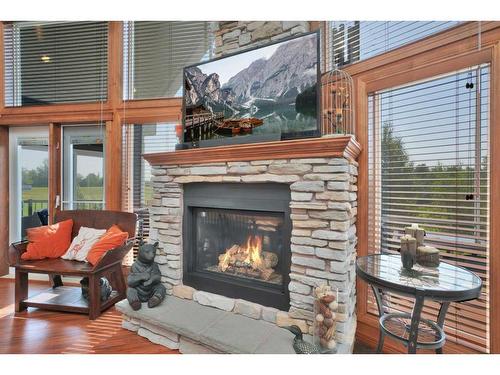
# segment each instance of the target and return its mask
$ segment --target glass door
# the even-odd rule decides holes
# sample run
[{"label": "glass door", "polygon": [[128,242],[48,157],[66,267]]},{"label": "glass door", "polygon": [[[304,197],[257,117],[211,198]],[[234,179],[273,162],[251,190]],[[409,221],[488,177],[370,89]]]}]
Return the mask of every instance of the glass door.
[{"label": "glass door", "polygon": [[104,125],[87,125],[83,126],[63,126],[63,172],[62,181],[63,187],[62,210],[81,210],[83,209],[96,210],[104,209],[105,204],[104,183],[104,140],[105,129]]},{"label": "glass door", "polygon": [[10,197],[12,204],[10,210],[11,220],[10,228],[12,241],[22,240],[26,235],[26,229],[48,224],[48,204],[49,188],[48,184],[49,174],[48,149],[48,130],[44,127],[39,128],[12,129],[10,133],[11,162],[10,177],[11,192]]}]

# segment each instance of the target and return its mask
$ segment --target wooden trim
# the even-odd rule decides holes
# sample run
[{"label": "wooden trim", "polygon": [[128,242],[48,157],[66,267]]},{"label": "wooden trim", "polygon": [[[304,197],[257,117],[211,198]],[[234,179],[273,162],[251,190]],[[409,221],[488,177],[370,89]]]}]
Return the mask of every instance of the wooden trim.
[{"label": "wooden trim", "polygon": [[152,165],[171,165],[200,164],[218,162],[278,159],[301,158],[330,157],[344,157],[354,160],[356,159],[361,149],[359,144],[352,136],[342,136],[338,137],[329,137],[306,139],[237,145],[183,150],[169,152],[146,154],[142,156]]},{"label": "wooden trim", "polygon": [[106,119],[105,162],[105,205],[107,210],[121,210],[122,170],[122,126],[120,118],[119,109],[123,103],[122,94],[122,22],[114,21],[109,23],[108,48],[108,102],[112,110],[113,115],[111,119]]},{"label": "wooden trim", "polygon": [[108,81],[108,88],[107,93],[108,103],[111,109],[115,109],[122,103],[122,84],[123,80],[122,75],[122,61],[123,57],[122,54],[123,48],[122,43],[122,31],[123,27],[121,21],[110,21],[108,24]]},{"label": "wooden trim", "polygon": [[58,195],[61,200],[62,199],[61,192],[61,175],[62,171],[61,164],[62,157],[61,150],[62,130],[60,124],[50,123],[49,126],[49,204],[49,223],[53,223],[54,217],[61,209],[61,207],[56,207],[56,201]]},{"label": "wooden trim", "polygon": [[147,99],[141,99],[127,100],[122,102],[118,108],[121,110],[139,109],[152,108],[168,108],[172,107],[181,108],[182,106],[182,98],[176,97],[171,98]]},{"label": "wooden trim", "polygon": [[490,181],[490,262],[489,266],[490,306],[489,323],[490,321],[490,353],[500,354],[500,319],[497,318],[500,311],[500,253],[496,247],[500,240],[500,135],[500,42],[497,42],[493,50],[493,57],[491,67],[491,80],[490,113]]},{"label": "wooden trim", "polygon": [[490,62],[492,57],[492,47],[487,47],[479,51],[475,51],[450,58],[446,58],[439,61],[421,65],[405,70],[397,70],[397,73],[381,79],[377,79],[367,82],[367,92],[369,93],[401,85],[410,82],[414,82],[465,68],[472,66]]},{"label": "wooden trim", "polygon": [[[0,119],[6,116],[14,117],[44,116],[46,117],[71,114],[84,114],[97,116],[103,113],[110,114],[117,110],[127,112],[133,109],[160,109],[171,110],[175,109],[180,111],[182,104],[182,98],[165,98],[159,99],[137,100],[124,101],[113,99],[117,101],[114,107],[107,103],[86,103],[64,104],[50,104],[37,106],[11,107],[3,108]],[[118,89],[115,88],[114,93],[118,95]]]},{"label": "wooden trim", "polygon": [[119,108],[120,114],[123,120],[123,123],[132,124],[141,124],[157,122],[181,122],[182,108],[182,98],[165,98],[161,99],[153,99],[137,100],[123,101]]},{"label": "wooden trim", "polygon": [[[463,43],[464,39],[468,39],[474,45],[468,45],[465,49],[462,44],[462,51],[477,48],[477,34],[479,27],[478,22],[465,22],[465,23],[443,31],[390,51],[363,61],[358,62],[344,68],[347,72],[353,76],[366,73],[374,69],[386,67],[395,62],[404,60],[411,61],[411,58],[420,57],[424,53],[437,49],[441,49],[443,46],[457,42]],[[500,26],[500,22],[496,21],[481,22],[481,42],[483,47],[494,42],[497,38]],[[489,33],[490,30],[494,30],[494,33]]]},{"label": "wooden trim", "polygon": [[26,115],[22,114],[16,115],[4,115],[0,116],[0,126],[39,126],[43,125],[45,126],[53,122],[66,124],[89,123],[96,123],[96,122],[112,120],[113,116],[113,112],[109,111],[75,112],[71,112],[48,113],[32,114]]},{"label": "wooden trim", "polygon": [[123,123],[130,124],[143,124],[161,122],[181,122],[181,107],[164,107],[162,108],[154,108],[132,109],[125,110],[120,112]]},{"label": "wooden trim", "polygon": [[[355,117],[357,140],[363,146],[358,157],[358,178],[357,182],[358,188],[357,194],[358,202],[358,207],[356,223],[356,228],[358,237],[357,246],[357,255],[362,256],[368,254],[367,244],[368,242],[368,105],[366,85],[362,80],[354,77],[355,97],[355,108],[358,109]],[[366,286],[358,278],[356,282],[357,304],[356,306],[358,319],[366,313],[367,290]]]},{"label": "wooden trim", "polygon": [[91,103],[74,103],[52,104],[36,105],[12,107],[5,107],[2,112],[3,115],[14,115],[55,114],[73,112],[98,112],[102,110],[109,110],[110,108],[108,103],[93,102]]},{"label": "wooden trim", "polygon": [[9,246],[9,129],[0,127],[0,160],[1,165],[0,170],[0,200],[2,203],[0,206],[0,276],[7,274],[9,270],[7,253]]},{"label": "wooden trim", "polygon": [[112,210],[121,211],[121,197],[122,181],[121,177],[122,171],[122,167],[121,163],[122,157],[122,134],[121,121],[119,116],[115,116],[114,121],[106,121],[105,155],[105,205],[107,210]]}]

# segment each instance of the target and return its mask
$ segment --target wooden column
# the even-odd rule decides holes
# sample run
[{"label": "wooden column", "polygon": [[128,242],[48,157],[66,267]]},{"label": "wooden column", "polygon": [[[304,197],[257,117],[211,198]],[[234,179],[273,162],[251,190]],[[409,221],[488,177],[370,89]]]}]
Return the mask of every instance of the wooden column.
[{"label": "wooden column", "polygon": [[[54,215],[61,210],[61,175],[62,171],[61,164],[62,157],[61,152],[61,140],[62,132],[60,124],[50,123],[49,126],[49,207],[48,205],[49,213],[49,223],[53,223]],[[56,201],[58,195],[60,200],[59,207],[56,207]]]},{"label": "wooden column", "polygon": [[9,131],[8,127],[0,126],[0,202],[3,202],[0,206],[0,276],[7,274],[9,269],[7,259],[7,253],[9,245]]},{"label": "wooden column", "polygon": [[112,110],[116,110],[121,105],[122,101],[122,49],[123,51],[122,44],[122,22],[112,21],[114,22],[109,22],[108,45],[108,81],[107,100]]},{"label": "wooden column", "polygon": [[120,117],[115,114],[113,121],[106,121],[105,157],[105,195],[106,209],[111,210],[121,210],[121,194],[122,170],[121,159],[122,133]]},{"label": "wooden column", "polygon": [[121,210],[122,200],[121,192],[122,190],[122,167],[121,163],[122,159],[122,122],[119,110],[122,104],[122,22],[109,22],[108,53],[108,103],[113,113],[113,117],[111,121],[106,121],[105,160],[105,195],[106,209],[113,210]]},{"label": "wooden column", "polygon": [[491,74],[490,112],[491,119],[490,122],[490,194],[490,250],[489,281],[490,289],[489,293],[490,303],[489,325],[490,323],[490,353],[500,354],[500,320],[498,316],[500,309],[500,253],[497,246],[500,242],[500,218],[499,214],[500,210],[500,102],[500,41],[494,45],[491,67]]},{"label": "wooden column", "polygon": [[[358,236],[357,247],[357,252],[358,256],[363,256],[368,254],[368,249],[367,245],[368,241],[368,102],[366,88],[366,84],[360,79],[354,78],[355,96],[355,102],[356,114],[355,118],[356,124],[356,139],[362,146],[358,160],[358,182],[357,180],[358,190],[357,194],[358,200],[358,215],[356,221],[357,232]],[[367,315],[367,306],[368,290],[366,284],[357,279],[356,291],[357,299],[357,314],[359,320]]]}]

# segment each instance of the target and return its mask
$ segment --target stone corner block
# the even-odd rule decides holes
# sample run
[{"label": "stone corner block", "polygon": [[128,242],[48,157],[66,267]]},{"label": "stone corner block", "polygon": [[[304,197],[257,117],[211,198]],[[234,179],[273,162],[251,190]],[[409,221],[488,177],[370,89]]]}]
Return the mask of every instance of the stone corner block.
[{"label": "stone corner block", "polygon": [[275,308],[263,306],[262,309],[262,319],[265,321],[272,323],[276,323],[276,317],[279,310]]},{"label": "stone corner block", "polygon": [[303,320],[291,318],[287,312],[279,311],[278,311],[276,315],[276,324],[280,327],[285,327],[293,325],[297,325],[301,330],[304,333],[308,333],[308,326],[305,320]]},{"label": "stone corner block", "polygon": [[181,284],[177,285],[174,285],[172,291],[174,296],[184,299],[193,299],[193,295],[196,290],[193,288],[189,286]]},{"label": "stone corner block", "polygon": [[235,301],[234,310],[234,312],[254,319],[259,319],[261,318],[262,310],[262,306],[258,304],[244,300],[240,299],[239,299]]},{"label": "stone corner block", "polygon": [[207,292],[201,291],[197,291],[193,293],[193,300],[203,305],[217,308],[226,311],[232,311],[234,308],[235,300],[227,297]]}]

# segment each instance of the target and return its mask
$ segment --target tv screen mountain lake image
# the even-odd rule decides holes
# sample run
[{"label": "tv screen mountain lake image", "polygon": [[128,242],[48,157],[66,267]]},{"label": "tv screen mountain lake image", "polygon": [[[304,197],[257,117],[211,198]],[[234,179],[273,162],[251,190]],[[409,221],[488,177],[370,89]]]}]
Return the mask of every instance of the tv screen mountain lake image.
[{"label": "tv screen mountain lake image", "polygon": [[188,142],[225,137],[232,137],[253,134],[301,134],[317,130],[317,97],[318,61],[317,34],[313,33],[231,56],[185,68],[184,73],[184,140]]}]

